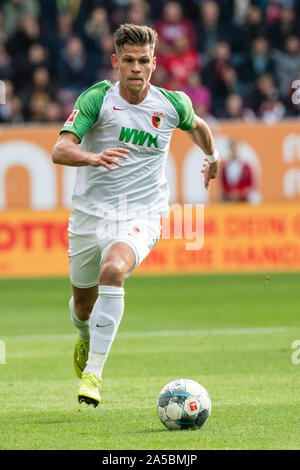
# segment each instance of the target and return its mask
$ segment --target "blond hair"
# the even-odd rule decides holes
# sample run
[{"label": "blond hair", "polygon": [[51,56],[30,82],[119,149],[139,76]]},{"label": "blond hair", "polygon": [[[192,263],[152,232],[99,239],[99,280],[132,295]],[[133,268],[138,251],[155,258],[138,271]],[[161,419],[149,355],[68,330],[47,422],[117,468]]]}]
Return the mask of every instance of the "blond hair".
[{"label": "blond hair", "polygon": [[147,26],[141,26],[133,24],[122,24],[116,31],[114,34],[114,38],[115,48],[117,53],[121,52],[122,49],[125,44],[137,46],[143,46],[150,45],[154,50],[157,38],[157,34],[155,30]]}]

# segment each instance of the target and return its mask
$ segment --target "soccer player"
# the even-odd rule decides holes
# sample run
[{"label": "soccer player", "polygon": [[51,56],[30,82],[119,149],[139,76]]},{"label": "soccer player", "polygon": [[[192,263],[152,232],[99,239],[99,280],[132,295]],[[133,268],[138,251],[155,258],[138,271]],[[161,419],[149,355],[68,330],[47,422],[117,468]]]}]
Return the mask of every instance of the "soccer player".
[{"label": "soccer player", "polygon": [[113,84],[106,80],[94,85],[80,95],[70,116],[62,128],[53,150],[53,163],[78,167],[72,201],[72,213],[69,223],[69,247],[70,277],[73,295],[69,303],[72,321],[79,332],[74,351],[74,368],[81,381],[77,401],[97,406],[100,401],[99,388],[103,367],[122,318],[124,307],[124,281],[126,276],[144,260],[159,239],[161,229],[160,218],[168,215],[168,186],[164,173],[164,169],[173,130],[179,128],[186,132],[207,156],[202,171],[204,175],[204,185],[208,190],[210,180],[217,175],[219,160],[210,130],[204,121],[195,115],[190,99],[182,92],[165,90],[151,85],[150,80],[156,65],[154,51],[157,33],[149,27],[123,23],[114,34],[116,52],[111,58],[113,68],[118,71],[119,81]]}]

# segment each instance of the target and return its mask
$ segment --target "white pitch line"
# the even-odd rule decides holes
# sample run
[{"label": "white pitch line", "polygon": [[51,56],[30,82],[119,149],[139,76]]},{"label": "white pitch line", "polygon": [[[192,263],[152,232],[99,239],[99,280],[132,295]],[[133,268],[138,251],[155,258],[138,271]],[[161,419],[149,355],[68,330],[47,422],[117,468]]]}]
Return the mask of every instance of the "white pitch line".
[{"label": "white pitch line", "polygon": [[124,338],[131,338],[164,337],[193,336],[221,335],[232,335],[255,334],[266,334],[279,333],[291,331],[295,331],[295,328],[291,327],[254,327],[252,328],[233,328],[211,329],[189,330],[180,330],[158,331],[129,332],[119,333]]},{"label": "white pitch line", "polygon": [[[252,334],[256,335],[265,334],[281,333],[294,332],[299,330],[300,326],[298,327],[278,326],[280,327],[260,327],[238,328],[203,329],[193,330],[177,330],[153,331],[120,332],[116,337],[125,339],[144,338],[169,337],[202,336],[217,335],[243,335]],[[72,334],[39,334],[0,336],[0,340],[7,341],[41,341],[64,340],[70,340],[76,338],[76,333]]]}]

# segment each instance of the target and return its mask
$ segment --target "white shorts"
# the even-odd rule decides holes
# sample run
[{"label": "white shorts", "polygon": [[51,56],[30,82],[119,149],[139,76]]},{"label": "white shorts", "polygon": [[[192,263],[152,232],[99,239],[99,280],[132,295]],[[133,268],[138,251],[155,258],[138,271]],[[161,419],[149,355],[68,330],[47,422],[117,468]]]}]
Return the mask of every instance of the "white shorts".
[{"label": "white shorts", "polygon": [[144,218],[139,218],[126,221],[108,222],[96,217],[87,215],[77,211],[73,211],[69,221],[69,247],[70,279],[73,286],[80,288],[87,288],[98,285],[101,264],[108,250],[116,243],[121,242],[125,243],[131,247],[135,254],[136,261],[134,266],[131,271],[141,263],[150,252],[160,238],[161,228],[160,216],[149,219]]}]

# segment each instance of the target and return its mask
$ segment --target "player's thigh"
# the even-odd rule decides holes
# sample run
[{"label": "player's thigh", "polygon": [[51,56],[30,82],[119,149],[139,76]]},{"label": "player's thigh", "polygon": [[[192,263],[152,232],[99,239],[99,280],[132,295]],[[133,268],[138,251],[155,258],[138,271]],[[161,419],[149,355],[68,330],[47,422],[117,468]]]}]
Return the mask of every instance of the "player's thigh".
[{"label": "player's thigh", "polygon": [[157,242],[160,236],[161,229],[160,218],[153,219],[135,219],[121,223],[116,237],[107,244],[103,252],[103,257],[101,261],[101,271],[106,261],[121,263],[123,275],[128,276],[132,270],[142,262],[150,252]]},{"label": "player's thigh", "polygon": [[147,257],[158,241],[160,237],[161,231],[161,221],[159,216],[151,218],[139,218],[128,221],[126,227],[120,231],[119,236],[119,241],[123,241],[128,243],[132,248],[135,254],[136,261],[130,272],[141,263]]},{"label": "player's thigh", "polygon": [[82,289],[88,289],[98,285],[100,268],[101,254],[98,241],[96,236],[83,235],[72,235],[69,239],[69,254],[70,274],[70,278],[72,286]]}]

